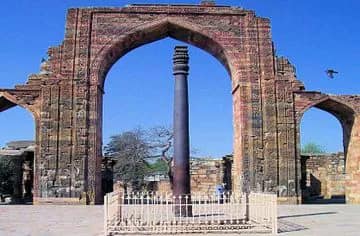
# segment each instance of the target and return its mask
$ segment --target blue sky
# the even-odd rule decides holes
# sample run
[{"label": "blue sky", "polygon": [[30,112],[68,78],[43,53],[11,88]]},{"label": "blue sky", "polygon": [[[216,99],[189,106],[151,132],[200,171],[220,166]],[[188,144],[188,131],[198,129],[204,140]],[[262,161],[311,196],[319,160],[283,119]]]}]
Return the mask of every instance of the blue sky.
[{"label": "blue sky", "polygon": [[[334,94],[360,94],[359,75],[360,36],[358,14],[360,2],[356,0],[338,1],[319,0],[315,1],[271,0],[262,0],[222,1],[218,0],[217,4],[238,6],[254,10],[258,16],[270,18],[272,26],[272,33],[278,55],[287,56],[296,67],[298,78],[303,81],[308,90],[317,90]],[[104,144],[110,135],[139,126],[149,127],[155,125],[172,124],[172,89],[171,58],[173,46],[180,43],[170,39],[165,39],[139,48],[129,53],[115,64],[106,78],[104,104]],[[58,1],[39,0],[35,1],[25,0],[10,1],[4,0],[1,5],[2,12],[0,34],[0,87],[9,88],[25,82],[29,74],[38,72],[41,59],[45,54],[49,46],[59,44],[63,38],[65,25],[66,9],[70,7],[93,6],[123,6],[137,1],[104,1],[96,0]],[[190,90],[191,134],[192,146],[198,150],[198,155],[219,156],[232,151],[232,124],[230,82],[227,73],[218,61],[200,49],[190,47],[191,61],[191,72],[189,80]],[[330,151],[337,151],[342,149],[342,134],[339,122],[329,114],[312,109],[304,115],[302,126],[302,142],[316,141]],[[0,147],[9,140],[24,139],[31,139],[33,135],[33,121],[29,113],[20,108],[14,108],[0,114]],[[324,70],[329,67],[334,68],[340,72],[336,79],[330,80],[326,78]],[[196,3],[200,1],[138,1],[144,3]]]}]

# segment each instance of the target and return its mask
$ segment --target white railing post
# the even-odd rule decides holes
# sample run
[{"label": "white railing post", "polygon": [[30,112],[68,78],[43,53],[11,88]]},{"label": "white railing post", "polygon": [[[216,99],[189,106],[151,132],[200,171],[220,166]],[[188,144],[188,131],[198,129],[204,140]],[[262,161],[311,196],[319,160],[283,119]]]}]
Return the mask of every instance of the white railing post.
[{"label": "white railing post", "polygon": [[273,199],[272,203],[273,201],[272,207],[273,205],[273,232],[271,232],[275,235],[279,234],[278,233],[278,226],[277,209],[277,196],[275,195],[274,194]]},{"label": "white railing post", "polygon": [[119,194],[119,196],[117,198],[117,202],[115,204],[118,206],[115,206],[117,210],[116,217],[116,218],[118,222],[121,218],[121,194]]},{"label": "white railing post", "polygon": [[108,211],[107,206],[108,208],[108,195],[107,193],[104,197],[104,235],[107,236],[108,234],[108,228],[107,223]]}]

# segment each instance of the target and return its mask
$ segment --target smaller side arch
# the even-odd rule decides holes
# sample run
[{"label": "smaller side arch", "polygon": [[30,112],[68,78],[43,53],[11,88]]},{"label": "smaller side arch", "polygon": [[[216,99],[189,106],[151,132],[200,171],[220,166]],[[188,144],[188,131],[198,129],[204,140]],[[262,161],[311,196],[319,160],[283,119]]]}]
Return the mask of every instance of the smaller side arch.
[{"label": "smaller side arch", "polygon": [[[31,91],[15,90],[17,89],[10,90],[6,90],[2,89],[4,90],[0,90],[0,112],[6,111],[6,110],[16,106],[19,106],[28,111],[32,115],[34,122],[34,131],[35,147],[34,154],[33,185],[33,199],[37,198],[39,195],[39,183],[40,175],[39,164],[40,160],[39,158],[41,154],[40,145],[41,138],[40,137],[40,91],[36,90]],[[28,99],[25,98],[28,97]]]},{"label": "smaller side arch", "polygon": [[306,111],[311,108],[315,107],[330,113],[338,117],[343,113],[350,114],[354,115],[356,113],[354,107],[353,109],[352,104],[348,104],[335,96],[330,96],[332,95],[325,94],[318,92],[294,92],[295,102],[295,111],[297,119],[301,120],[301,118]]},{"label": "smaller side arch", "polygon": [[25,109],[31,113],[33,115],[34,119],[39,119],[40,117],[40,111],[36,108],[35,108],[38,104],[38,102],[33,102],[33,105],[31,105],[24,103],[15,95],[17,92],[16,90],[10,90],[6,91],[6,90],[1,91],[0,89],[0,112],[4,111],[18,105],[19,106]]},{"label": "smaller side arch", "polygon": [[343,102],[339,99],[333,97],[326,94],[316,93],[308,93],[304,92],[300,97],[295,97],[295,107],[297,128],[300,133],[300,124],[303,116],[306,111],[313,107],[314,107],[329,113],[338,119],[342,127],[343,133],[343,140],[344,152],[346,157],[347,153],[350,140],[352,128],[354,123],[355,115],[355,110],[349,105]]},{"label": "smaller side arch", "polygon": [[295,115],[297,134],[297,142],[298,146],[296,151],[298,160],[300,157],[300,123],[305,112],[312,107],[318,108],[331,114],[339,120],[343,131],[343,141],[345,161],[345,167],[347,178],[348,179],[345,185],[346,198],[346,202],[350,203],[354,202],[353,197],[349,196],[348,193],[358,192],[358,190],[354,189],[354,181],[357,181],[354,172],[356,168],[351,168],[358,159],[358,157],[354,143],[358,142],[357,133],[359,128],[357,114],[356,110],[351,103],[349,104],[341,99],[341,96],[328,95],[315,92],[300,92],[295,94]]}]

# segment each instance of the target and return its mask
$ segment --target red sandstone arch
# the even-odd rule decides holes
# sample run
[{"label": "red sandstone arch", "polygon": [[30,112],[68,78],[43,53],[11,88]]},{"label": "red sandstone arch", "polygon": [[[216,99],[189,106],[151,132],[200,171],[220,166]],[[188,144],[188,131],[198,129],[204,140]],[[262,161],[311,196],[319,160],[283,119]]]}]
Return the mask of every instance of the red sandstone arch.
[{"label": "red sandstone arch", "polygon": [[315,107],[325,111],[328,112],[336,117],[336,118],[341,119],[342,116],[347,115],[352,115],[356,114],[354,108],[350,105],[345,103],[339,99],[335,97],[324,94],[321,94],[323,95],[319,98],[312,99],[311,97],[307,99],[310,99],[304,105],[299,107],[297,112],[300,114],[300,118],[307,110],[313,107]]},{"label": "red sandstone arch", "polygon": [[359,156],[356,151],[355,145],[358,141],[356,140],[358,135],[357,135],[359,128],[358,122],[359,122],[356,118],[356,110],[350,105],[335,96],[330,96],[325,94],[313,93],[305,93],[301,96],[302,104],[300,105],[300,100],[298,100],[296,111],[297,126],[298,132],[297,136],[298,140],[297,142],[298,146],[297,151],[298,158],[300,155],[300,124],[304,113],[308,110],[313,107],[320,109],[329,113],[338,119],[341,125],[343,132],[343,141],[344,151],[346,166],[346,172],[350,181],[347,182],[345,187],[346,189],[346,202],[354,202],[352,195],[351,197],[352,192],[357,192],[356,185],[354,190],[354,181],[357,182],[358,181],[351,176],[357,174],[356,166],[358,166]]},{"label": "red sandstone arch", "polygon": [[38,185],[39,181],[38,167],[39,165],[38,161],[39,161],[37,157],[38,157],[40,151],[39,144],[40,141],[39,136],[40,131],[39,120],[40,115],[38,111],[33,107],[28,105],[29,104],[25,104],[18,99],[16,97],[5,91],[0,91],[0,112],[3,112],[13,107],[18,106],[24,109],[29,112],[32,116],[34,121],[34,130],[35,146],[34,155],[33,186],[33,197],[37,197],[38,195],[38,189],[35,187]]},{"label": "red sandstone arch", "polygon": [[348,145],[350,140],[351,130],[354,122],[355,110],[349,105],[336,98],[326,95],[326,94],[319,98],[310,98],[308,102],[305,106],[298,108],[297,115],[298,123],[300,125],[303,114],[308,110],[313,107],[315,107],[319,109],[327,112],[337,118],[341,125],[343,130],[343,141],[345,154],[346,156]]},{"label": "red sandstone arch", "polygon": [[18,105],[31,113],[35,121],[39,116],[40,118],[40,115],[37,110],[27,104],[25,104],[20,101],[16,98],[17,97],[12,95],[8,92],[4,91],[0,91],[0,112],[4,111]]},{"label": "red sandstone arch", "polygon": [[97,54],[92,63],[91,71],[92,79],[97,78],[97,82],[103,89],[105,77],[113,64],[127,53],[143,45],[169,37],[185,42],[202,49],[212,55],[223,64],[231,77],[233,76],[231,64],[233,60],[231,56],[226,51],[218,41],[212,36],[210,32],[206,32],[198,26],[194,24],[186,23],[182,18],[180,22],[173,18],[167,18],[165,19],[144,24],[120,36],[115,36],[106,43]]},{"label": "red sandstone arch", "polygon": [[[104,46],[91,54],[90,81],[91,85],[96,87],[96,95],[93,96],[96,100],[97,113],[98,115],[95,139],[96,154],[93,156],[102,156],[102,110],[103,102],[102,93],[99,95],[99,89],[103,93],[105,78],[112,65],[123,56],[127,53],[143,45],[168,37],[193,45],[209,53],[222,63],[227,70],[231,78],[242,75],[234,69],[234,64],[239,61],[233,57],[233,53],[228,52],[229,49],[233,50],[233,45],[230,44],[224,49],[224,43],[219,43],[213,33],[194,23],[188,22],[181,18],[178,20],[174,17],[166,17],[165,19],[157,20],[142,24],[127,32],[122,33],[118,35],[114,35],[108,39]],[[239,128],[234,125],[234,140],[237,132],[239,137],[239,141],[242,137],[238,134],[242,133]],[[241,156],[240,150],[233,152],[236,159],[240,161]],[[224,32],[225,36],[231,38],[231,32]],[[233,116],[237,113],[234,111]],[[244,111],[236,111],[240,113]],[[239,56],[239,53],[235,55]]]}]

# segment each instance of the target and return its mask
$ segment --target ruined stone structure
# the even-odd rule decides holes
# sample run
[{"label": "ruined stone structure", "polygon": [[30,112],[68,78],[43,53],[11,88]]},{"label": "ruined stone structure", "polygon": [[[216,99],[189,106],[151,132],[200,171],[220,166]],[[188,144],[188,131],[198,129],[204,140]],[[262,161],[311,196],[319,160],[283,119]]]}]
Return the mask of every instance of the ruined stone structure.
[{"label": "ruined stone structure", "polygon": [[344,153],[333,153],[329,154],[325,153],[323,154],[301,154],[301,184],[302,198],[303,202],[311,202],[316,199],[320,197],[324,199],[341,198],[345,197],[345,185],[346,179]]},{"label": "ruined stone structure", "polygon": [[[215,190],[216,186],[224,184],[225,190],[231,191],[232,163],[232,157],[228,156],[221,159],[212,159],[208,158],[200,159],[192,159],[190,162],[190,171],[191,189],[191,193],[197,195],[211,195],[215,194]],[[147,178],[148,183],[148,191],[154,191],[164,193],[172,193],[169,177],[168,179],[167,173],[157,173],[156,172],[157,176],[151,176],[151,178]]]},{"label": "ruined stone structure", "polygon": [[148,43],[167,37],[171,37],[207,51],[219,60],[227,70],[231,78],[233,103],[234,151],[234,166],[233,187],[234,191],[247,191],[254,190],[279,192],[279,199],[289,203],[299,202],[301,194],[300,181],[299,125],[304,112],[311,107],[316,107],[329,112],[339,119],[343,126],[346,162],[346,197],[348,203],[360,203],[360,96],[341,96],[305,91],[302,83],[297,80],[294,68],[287,59],[276,57],[271,35],[269,19],[256,16],[254,12],[240,8],[207,4],[203,5],[131,5],[121,8],[92,8],[70,9],[67,14],[66,31],[64,41],[58,46],[49,48],[49,59],[43,63],[41,73],[30,76],[26,84],[17,86],[13,89],[0,89],[0,112],[17,104],[30,111],[34,116],[36,128],[36,136],[34,192],[36,202],[55,200],[83,203],[102,203],[101,180],[102,133],[102,101],[106,74],[114,63],[129,51]]},{"label": "ruined stone structure", "polygon": [[231,175],[231,162],[233,161],[225,158],[220,160],[208,159],[192,160],[191,163],[191,192],[197,194],[204,194],[211,195],[215,193],[215,189],[217,185],[225,184],[225,189],[231,190],[231,178],[229,178]]},{"label": "ruined stone structure", "polygon": [[34,145],[34,141],[14,141],[6,144],[6,147],[0,149],[0,160],[7,160],[5,161],[11,165],[8,165],[14,168],[10,171],[13,173],[13,193],[0,193],[0,194],[7,194],[11,196],[11,203],[31,203],[33,195],[32,193],[33,189],[33,179]]}]

